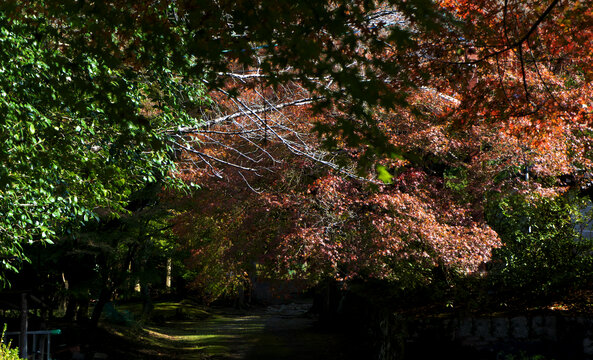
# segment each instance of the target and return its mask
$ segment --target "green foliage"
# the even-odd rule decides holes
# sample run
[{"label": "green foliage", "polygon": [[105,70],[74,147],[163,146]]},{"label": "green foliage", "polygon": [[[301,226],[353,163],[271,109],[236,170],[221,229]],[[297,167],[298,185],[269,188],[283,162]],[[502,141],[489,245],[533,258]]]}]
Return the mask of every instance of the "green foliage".
[{"label": "green foliage", "polygon": [[19,360],[20,358],[19,353],[17,348],[12,348],[10,342],[5,344],[4,339],[4,334],[6,330],[6,325],[5,325],[2,333],[0,339],[0,360]]},{"label": "green foliage", "polygon": [[448,169],[444,172],[443,177],[445,182],[445,186],[450,189],[456,192],[461,192],[465,190],[468,185],[469,181],[468,180],[468,172],[466,168],[460,167]]},{"label": "green foliage", "polygon": [[[46,17],[40,10],[45,4],[39,1],[36,5],[23,3],[24,9],[15,8],[13,3],[4,3],[0,9],[0,140],[0,157],[3,167],[0,171],[0,250],[1,270],[15,270],[26,257],[23,253],[22,245],[37,242],[53,243],[59,235],[71,232],[90,221],[98,220],[98,210],[116,213],[124,211],[131,194],[146,184],[160,181],[176,186],[182,185],[172,177],[175,171],[172,147],[165,129],[198,123],[187,111],[205,99],[204,87],[175,76],[166,65],[166,56],[159,59],[158,66],[135,69],[110,50],[99,51],[90,45],[96,41],[107,41],[106,46],[115,47],[123,45],[117,39],[95,38],[89,27],[94,26],[71,18],[66,30],[49,13]],[[139,39],[147,34],[138,32]]]},{"label": "green foliage", "polygon": [[[169,221],[171,214],[166,205],[159,203],[153,198],[154,203],[147,204],[115,219],[103,218],[99,223],[86,225],[76,233],[74,238],[68,241],[64,240],[59,246],[65,251],[61,258],[71,264],[66,271],[67,276],[78,280],[77,284],[85,293],[97,297],[99,290],[106,289],[127,296],[134,293],[134,287],[138,284],[145,286],[152,283],[155,290],[159,288],[156,284],[164,284],[166,258],[176,258],[175,237],[171,234]],[[90,275],[82,277],[76,275],[85,268]],[[80,262],[81,255],[91,259]],[[148,201],[151,197],[145,194],[143,199]]]},{"label": "green foliage", "polygon": [[492,194],[488,200],[486,210],[489,223],[503,240],[504,246],[495,251],[491,264],[490,276],[499,288],[524,297],[532,296],[541,300],[578,285],[583,285],[587,275],[591,268],[591,252],[593,245],[589,240],[578,238],[572,216],[578,209],[574,198],[569,196],[545,197],[529,194],[516,194],[508,195]]},{"label": "green foliage", "polygon": [[393,177],[386,168],[385,166],[380,165],[376,167],[377,172],[377,176],[383,183],[387,184],[391,184],[392,182]]},{"label": "green foliage", "polygon": [[[159,195],[161,184],[151,184],[141,191],[136,192],[128,199],[129,203],[125,212],[116,217],[109,215],[100,215],[98,222],[93,221],[72,231],[70,235],[64,235],[52,246],[44,246],[40,243],[34,243],[23,247],[32,262],[23,266],[19,274],[8,274],[7,277],[11,284],[26,284],[36,290],[38,296],[44,299],[45,303],[57,307],[65,300],[72,304],[83,306],[108,294],[107,299],[113,294],[126,299],[139,296],[135,289],[138,284],[143,290],[150,289],[150,294],[164,293],[167,259],[173,259],[173,277],[177,276],[177,272],[184,268],[184,253],[180,253],[176,246],[176,239],[171,232],[171,204],[163,202]],[[173,280],[173,292],[176,284]]]}]

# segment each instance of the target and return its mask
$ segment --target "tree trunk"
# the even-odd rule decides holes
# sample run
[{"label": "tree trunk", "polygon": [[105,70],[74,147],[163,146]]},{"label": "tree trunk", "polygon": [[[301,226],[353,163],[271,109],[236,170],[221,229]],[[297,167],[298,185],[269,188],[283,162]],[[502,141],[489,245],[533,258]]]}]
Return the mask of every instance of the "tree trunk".
[{"label": "tree trunk", "polygon": [[95,305],[91,318],[90,322],[92,327],[97,327],[101,315],[104,307],[110,299],[112,294],[112,291],[106,288],[103,288]]},{"label": "tree trunk", "polygon": [[142,313],[141,317],[144,321],[149,319],[151,314],[154,307],[152,300],[150,296],[150,284],[146,283],[141,283],[141,289],[143,305],[142,308]]},{"label": "tree trunk", "polygon": [[72,295],[71,295],[67,297],[66,304],[66,312],[65,310],[64,320],[67,322],[71,322],[74,320],[76,313],[77,306],[77,302],[74,296]]},{"label": "tree trunk", "polygon": [[170,292],[171,288],[172,281],[172,259],[170,258],[167,259],[166,280],[166,286],[167,292]]},{"label": "tree trunk", "polygon": [[26,360],[28,349],[27,339],[28,323],[28,311],[26,294],[22,292],[21,297],[21,308],[20,331],[20,357]]}]

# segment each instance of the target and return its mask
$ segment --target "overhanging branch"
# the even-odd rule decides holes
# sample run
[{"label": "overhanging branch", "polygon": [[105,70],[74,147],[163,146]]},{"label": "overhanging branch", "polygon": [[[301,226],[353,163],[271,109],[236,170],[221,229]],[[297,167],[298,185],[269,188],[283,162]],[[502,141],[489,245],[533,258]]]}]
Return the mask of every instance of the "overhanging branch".
[{"label": "overhanging branch", "polygon": [[200,133],[203,128],[209,127],[241,117],[247,114],[254,114],[252,115],[295,106],[301,106],[311,104],[323,98],[321,97],[311,97],[279,104],[271,106],[267,106],[258,108],[250,108],[247,110],[241,110],[232,114],[227,115],[206,121],[200,127],[179,127],[181,128],[167,130],[167,133],[173,134],[174,133],[180,134],[195,133]]}]

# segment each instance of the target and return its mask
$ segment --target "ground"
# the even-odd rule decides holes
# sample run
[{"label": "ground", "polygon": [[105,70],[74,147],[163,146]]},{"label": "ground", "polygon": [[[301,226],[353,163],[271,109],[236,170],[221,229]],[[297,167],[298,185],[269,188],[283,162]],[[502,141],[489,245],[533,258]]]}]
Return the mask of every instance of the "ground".
[{"label": "ground", "polygon": [[126,305],[116,306],[116,311],[129,319],[116,324],[108,319],[102,322],[101,327],[88,346],[82,347],[81,352],[108,354],[110,359],[210,359],[223,360],[310,359],[315,360],[360,359],[365,357],[355,334],[344,333],[338,330],[321,326],[315,317],[307,313],[311,302],[303,302],[263,307],[255,307],[245,310],[221,307],[208,308],[185,302],[179,303],[169,302],[155,304],[152,320],[143,324],[136,320],[132,320],[133,314],[137,312],[139,305]]}]

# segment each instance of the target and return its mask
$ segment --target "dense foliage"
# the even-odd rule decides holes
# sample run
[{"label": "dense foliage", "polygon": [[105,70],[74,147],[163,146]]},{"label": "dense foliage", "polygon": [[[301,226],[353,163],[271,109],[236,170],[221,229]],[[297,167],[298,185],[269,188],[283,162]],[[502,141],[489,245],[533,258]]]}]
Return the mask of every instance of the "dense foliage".
[{"label": "dense foliage", "polygon": [[[532,294],[556,292],[576,284],[586,286],[583,276],[590,268],[588,239],[575,243],[574,223],[589,220],[576,212],[583,200],[577,194],[587,187],[591,167],[590,86],[590,36],[592,15],[585,3],[530,1],[480,2],[438,1],[432,27],[439,32],[427,31],[395,1],[369,11],[371,31],[386,46],[373,49],[374,61],[389,60],[401,68],[400,78],[373,74],[384,81],[398,100],[388,106],[365,107],[365,115],[346,111],[338,101],[322,111],[308,103],[298,109],[284,110],[287,94],[306,101],[318,93],[293,83],[279,89],[267,86],[266,67],[234,68],[221,90],[232,89],[240,95],[232,99],[217,97],[218,110],[233,120],[216,122],[216,131],[192,131],[202,142],[198,152],[189,150],[183,155],[192,162],[187,168],[208,190],[195,198],[196,208],[178,221],[177,233],[193,239],[194,262],[199,270],[198,284],[235,284],[255,275],[281,274],[288,278],[306,278],[315,282],[327,277],[345,279],[374,277],[394,281],[403,286],[431,283],[442,269],[447,275],[490,273],[500,284]],[[352,138],[369,139],[359,127],[370,123],[381,137],[381,151],[371,156],[365,143]],[[313,128],[320,131],[325,152],[309,150],[320,149],[320,142],[306,137]],[[354,171],[368,165],[369,156],[376,161],[374,175]],[[369,48],[362,46],[355,51],[368,55]],[[265,63],[268,50],[257,54]],[[531,231],[524,225],[532,218]],[[280,73],[291,73],[290,67]]]},{"label": "dense foliage", "polygon": [[545,301],[547,297],[553,297],[565,293],[567,289],[576,289],[589,285],[588,275],[592,267],[591,250],[592,246],[590,237],[580,237],[574,220],[583,213],[582,200],[567,196],[554,198],[536,197],[525,194],[515,194],[510,196],[490,199],[488,213],[490,218],[489,222],[506,244],[496,252],[492,263],[491,276],[496,288],[503,289],[511,295],[520,291],[525,296],[533,300]]},{"label": "dense foliage", "polygon": [[203,88],[198,84],[190,85],[173,76],[162,58],[158,67],[138,69],[112,51],[122,40],[112,37],[106,24],[96,25],[91,21],[64,17],[75,15],[68,12],[57,18],[48,4],[41,2],[9,3],[2,4],[0,20],[2,54],[0,60],[2,97],[0,107],[2,122],[0,157],[3,165],[0,176],[0,236],[2,240],[2,263],[4,269],[14,269],[25,256],[21,251],[23,244],[41,241],[50,243],[104,214],[117,214],[123,212],[132,193],[148,183],[171,182],[175,166],[171,155],[172,147],[166,143],[167,136],[162,130],[179,124],[198,123],[187,112],[187,106],[203,100]]},{"label": "dense foliage", "polygon": [[[404,288],[434,283],[440,277],[478,275],[488,269],[497,282],[516,288],[547,292],[578,283],[590,267],[589,241],[575,242],[574,221],[578,193],[588,186],[591,168],[591,81],[593,14],[589,1],[395,1],[210,1],[80,2],[48,0],[5,2],[0,6],[0,142],[0,235],[3,269],[17,269],[30,251],[40,255],[40,244],[59,242],[48,257],[30,268],[46,269],[54,284],[87,305],[90,297],[103,299],[131,291],[137,281],[145,289],[163,275],[148,276],[149,269],[160,269],[171,256],[180,268],[183,254],[190,254],[185,277],[209,300],[244,288],[258,276],[303,279],[315,284],[326,279],[383,279]],[[174,190],[196,182],[204,188],[183,200]],[[84,281],[76,277],[78,267],[87,272]],[[69,258],[70,269],[55,265]]]}]

